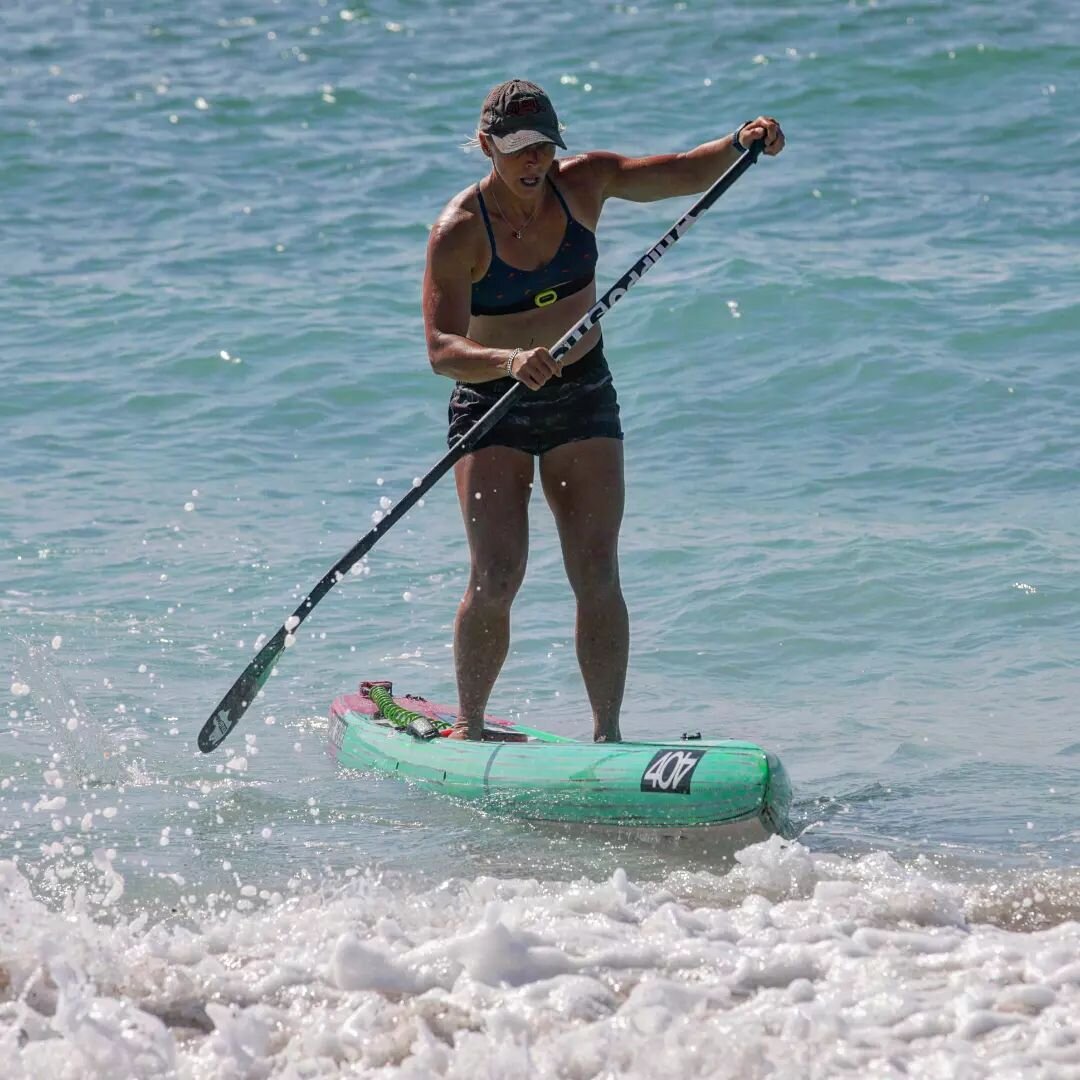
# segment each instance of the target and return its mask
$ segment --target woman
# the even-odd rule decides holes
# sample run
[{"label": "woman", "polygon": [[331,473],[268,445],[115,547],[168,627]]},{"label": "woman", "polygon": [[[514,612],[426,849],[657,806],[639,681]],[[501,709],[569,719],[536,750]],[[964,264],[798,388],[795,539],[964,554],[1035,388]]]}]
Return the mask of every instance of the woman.
[{"label": "woman", "polygon": [[705,191],[755,139],[765,139],[765,154],[779,154],[785,139],[775,119],[760,116],[731,135],[684,153],[635,158],[599,151],[556,160],[555,147],[565,148],[554,107],[540,86],[515,79],[494,87],[483,104],[477,138],[492,167],[489,174],[450,201],[431,232],[423,292],[428,353],[434,372],[457,380],[450,402],[450,443],[463,434],[518,380],[529,390],[456,467],[456,483],[471,554],[470,579],[455,621],[454,648],[461,715],[451,737],[480,739],[486,704],[509,648],[510,607],[525,574],[528,542],[528,508],[537,457],[542,488],[556,520],[566,571],[577,602],[576,647],[598,741],[617,741],[629,645],[628,619],[619,579],[617,546],[624,501],[622,434],[617,399],[596,326],[557,364],[548,349],[595,304],[596,225],[608,197],[643,202]]}]

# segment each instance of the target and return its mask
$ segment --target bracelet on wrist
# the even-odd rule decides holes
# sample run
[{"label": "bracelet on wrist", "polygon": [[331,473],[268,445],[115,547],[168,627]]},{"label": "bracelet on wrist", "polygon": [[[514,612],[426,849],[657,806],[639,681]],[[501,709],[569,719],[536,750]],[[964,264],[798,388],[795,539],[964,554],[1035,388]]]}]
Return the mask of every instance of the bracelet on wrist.
[{"label": "bracelet on wrist", "polygon": [[741,132],[751,121],[748,120],[739,126],[732,135],[732,145],[738,152],[746,152],[749,148],[743,144],[740,139]]},{"label": "bracelet on wrist", "polygon": [[507,376],[514,378],[514,373],[512,367],[513,362],[521,351],[522,351],[520,347],[514,349],[509,355],[506,362],[506,368]]}]

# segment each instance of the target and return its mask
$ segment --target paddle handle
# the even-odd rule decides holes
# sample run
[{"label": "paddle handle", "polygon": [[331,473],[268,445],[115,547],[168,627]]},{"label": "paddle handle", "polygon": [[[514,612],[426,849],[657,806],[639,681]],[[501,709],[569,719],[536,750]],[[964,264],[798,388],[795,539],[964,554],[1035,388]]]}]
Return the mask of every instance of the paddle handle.
[{"label": "paddle handle", "polygon": [[[294,642],[296,630],[324,597],[411,508],[505,415],[524,386],[516,381],[466,433],[457,439],[436,465],[325,574],[278,631],[262,648],[219,703],[198,734],[198,746],[205,754],[215,749],[225,739],[257,696],[283,651]],[[757,139],[659,239],[600,297],[579,322],[570,328],[549,351],[558,362],[591,330],[729,188],[756,162],[765,142]]]}]

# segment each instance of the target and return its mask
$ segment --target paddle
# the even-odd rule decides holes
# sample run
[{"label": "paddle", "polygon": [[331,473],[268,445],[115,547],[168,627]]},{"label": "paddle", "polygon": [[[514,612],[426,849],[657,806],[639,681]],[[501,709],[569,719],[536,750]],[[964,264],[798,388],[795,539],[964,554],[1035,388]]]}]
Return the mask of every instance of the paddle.
[{"label": "paddle", "polygon": [[[448,451],[424,477],[362,538],[326,573],[300,605],[252,660],[204,724],[198,736],[198,746],[205,753],[214,750],[234,728],[269,676],[282,651],[294,642],[295,632],[319,602],[378,541],[509,410],[514,400],[525,388],[516,382]],[[688,230],[694,223],[757,159],[764,145],[763,140],[757,140],[740,157],[705,193],[631,268],[610,287],[581,320],[566,333],[550,351],[554,359],[561,360],[571,349]]]}]

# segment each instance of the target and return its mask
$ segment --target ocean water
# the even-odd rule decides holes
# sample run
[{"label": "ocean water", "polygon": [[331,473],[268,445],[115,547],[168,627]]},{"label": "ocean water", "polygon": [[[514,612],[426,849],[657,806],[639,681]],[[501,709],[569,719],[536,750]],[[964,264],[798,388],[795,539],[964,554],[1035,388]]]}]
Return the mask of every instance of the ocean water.
[{"label": "ocean water", "polygon": [[[0,44],[0,860],[0,1048],[7,1077],[647,1077],[1080,1077],[1080,199],[1080,26],[1066,1],[936,4],[915,0],[804,3],[408,4],[289,0],[175,5],[7,0]],[[329,701],[365,678],[391,678],[399,690],[452,701],[451,620],[466,579],[465,549],[451,481],[445,480],[324,600],[226,745],[204,757],[193,740],[212,707],[309,588],[443,452],[448,384],[429,373],[418,300],[427,231],[447,198],[484,174],[484,158],[461,152],[488,87],[520,73],[552,91],[571,147],[647,153],[690,148],[763,111],[781,118],[789,148],[752,168],[607,319],[603,329],[623,408],[629,490],[621,562],[634,633],[623,732],[665,738],[688,728],[754,740],[781,756],[794,782],[796,835],[732,853],[497,820],[391,779],[341,773],[323,752]],[[533,507],[532,557],[493,711],[578,737],[590,731],[554,529],[539,495]],[[624,271],[688,206],[610,204],[600,225],[601,287]]]}]

